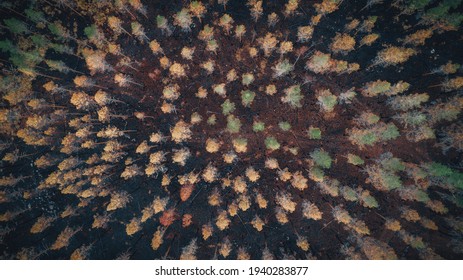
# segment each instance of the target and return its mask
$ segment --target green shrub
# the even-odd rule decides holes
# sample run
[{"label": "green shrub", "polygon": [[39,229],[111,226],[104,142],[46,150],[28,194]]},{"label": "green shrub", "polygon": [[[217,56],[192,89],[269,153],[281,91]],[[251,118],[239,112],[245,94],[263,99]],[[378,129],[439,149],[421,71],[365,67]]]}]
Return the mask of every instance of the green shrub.
[{"label": "green shrub", "polygon": [[29,31],[27,26],[24,22],[19,20],[15,18],[11,18],[7,19],[4,19],[3,21],[6,27],[13,33],[17,34],[28,33]]},{"label": "green shrub", "polygon": [[369,208],[378,208],[379,205],[377,201],[368,191],[365,191],[361,193],[360,198],[361,201],[363,206]]},{"label": "green shrub", "polygon": [[408,185],[398,189],[399,196],[404,200],[416,201],[425,203],[429,201],[430,199],[428,195],[424,190],[419,187],[412,185]]},{"label": "green shrub", "polygon": [[373,97],[378,95],[381,94],[387,93],[391,88],[391,83],[390,83],[386,81],[377,80],[377,81],[368,82],[364,87],[362,91],[362,94],[366,96]]},{"label": "green shrub", "polygon": [[214,92],[221,96],[221,97],[225,97],[226,95],[226,87],[225,89],[226,84],[224,83],[220,83],[222,84],[216,84],[212,86]]},{"label": "green shrub", "polygon": [[434,122],[447,121],[452,121],[458,119],[458,115],[460,114],[461,110],[460,108],[452,106],[451,103],[446,103],[450,106],[446,106],[442,108],[435,108],[436,110],[431,111],[432,117],[432,121]]},{"label": "green shrub", "polygon": [[449,8],[454,9],[458,8],[458,5],[459,7],[461,3],[462,5],[462,0],[444,0],[442,4],[449,7]]},{"label": "green shrub", "polygon": [[395,139],[400,136],[400,133],[397,127],[393,124],[389,124],[385,127],[387,128],[381,133],[381,140],[386,141],[390,140]]},{"label": "green shrub", "polygon": [[406,2],[408,2],[407,4],[409,8],[415,10],[415,9],[420,10],[424,9],[432,0],[409,0]]},{"label": "green shrub", "polygon": [[0,41],[0,50],[4,52],[15,53],[17,52],[16,47],[10,40],[6,39]]},{"label": "green shrub", "polygon": [[[457,9],[462,2],[461,0],[445,0],[440,2],[437,6],[427,9],[422,16],[425,20],[439,21],[443,21],[457,28],[460,26],[463,20],[463,16],[458,13],[450,13],[450,9]],[[408,7],[413,10],[415,9],[422,10],[432,1],[428,0],[413,0],[408,3]]]},{"label": "green shrub", "polygon": [[[382,122],[378,122],[373,126],[369,125],[369,128],[361,129],[355,127],[349,130],[349,140],[362,148],[367,145],[371,146],[378,142],[391,140],[397,138],[400,134],[398,129],[393,123],[387,124]],[[357,121],[359,122],[368,125],[367,119],[361,118]]]},{"label": "green shrub", "polygon": [[299,151],[299,147],[288,147],[288,151],[292,154],[296,156],[297,154],[298,156]]},{"label": "green shrub", "polygon": [[314,140],[318,140],[322,138],[321,134],[321,130],[319,128],[313,127],[309,127],[308,131],[307,131],[309,138]]},{"label": "green shrub", "polygon": [[222,107],[222,111],[224,115],[228,115],[234,111],[235,109],[235,104],[228,99],[226,99],[221,106]]},{"label": "green shrub", "polygon": [[285,121],[283,122],[279,122],[279,124],[278,124],[281,130],[285,131],[289,131],[291,128],[291,126],[289,122]]},{"label": "green shrub", "polygon": [[444,165],[439,163],[434,162],[432,163],[427,165],[426,167],[430,176],[436,177],[440,177],[440,179],[444,180],[445,183],[459,189],[463,189],[463,174]]},{"label": "green shrub", "polygon": [[294,68],[293,64],[290,63],[288,59],[283,59],[285,60],[281,61],[278,63],[272,68],[274,72],[274,75],[272,75],[276,78],[283,76],[291,72]]},{"label": "green shrub", "polygon": [[274,150],[276,150],[280,148],[280,144],[278,142],[275,137],[271,136],[270,136],[265,139],[265,144],[266,148],[273,151]]},{"label": "green shrub", "polygon": [[329,155],[326,151],[319,149],[317,149],[310,153],[311,158],[314,160],[315,164],[316,165],[320,167],[325,169],[329,169],[331,167],[332,161],[331,157]]},{"label": "green shrub", "polygon": [[383,168],[389,171],[394,172],[403,171],[405,170],[405,166],[402,161],[398,158],[392,157],[392,154],[391,157],[386,158],[380,161]]},{"label": "green shrub", "polygon": [[[37,34],[30,36],[30,38],[35,45],[40,48],[48,46],[50,42],[47,40],[45,36]],[[0,48],[1,50],[1,46]]]},{"label": "green shrub", "polygon": [[318,103],[324,111],[328,112],[332,112],[334,109],[334,108],[337,103],[337,96],[333,95],[330,90],[323,90],[319,91],[317,99],[318,101]]},{"label": "green shrub", "polygon": [[229,115],[227,118],[227,130],[231,133],[237,133],[239,132],[241,127],[241,123],[240,120],[233,115]]},{"label": "green shrub", "polygon": [[378,115],[371,113],[364,113],[360,116],[362,117],[366,124],[370,125],[375,124],[379,122],[380,118]]},{"label": "green shrub", "polygon": [[430,199],[430,198],[426,192],[420,189],[416,189],[416,194],[415,192],[416,199],[418,202],[422,202],[425,203],[429,201]]},{"label": "green shrub", "polygon": [[452,169],[444,165],[439,163],[434,162],[430,164],[427,167],[429,174],[429,175],[439,177],[445,177],[449,176],[453,173]]},{"label": "green shrub", "polygon": [[286,95],[281,98],[282,102],[287,103],[292,107],[294,108],[298,108],[302,107],[301,101],[303,97],[301,93],[300,85],[294,85],[284,90],[285,94]]},{"label": "green shrub", "polygon": [[62,26],[59,23],[55,22],[53,23],[51,23],[47,24],[47,27],[51,34],[55,35],[59,37],[66,37],[66,32]]},{"label": "green shrub", "polygon": [[315,166],[310,169],[309,174],[310,178],[315,181],[320,182],[324,180],[324,175],[325,177],[324,171],[320,168]]},{"label": "green shrub", "polygon": [[350,153],[347,155],[348,163],[358,166],[358,165],[362,165],[364,164],[364,160],[358,156]]},{"label": "green shrub", "polygon": [[329,112],[333,111],[334,107],[337,103],[337,97],[334,95],[327,95],[329,96],[324,96],[320,97],[319,102],[320,100],[321,105],[324,110]]},{"label": "green shrub", "polygon": [[375,144],[378,140],[378,138],[375,134],[374,132],[366,131],[365,131],[366,133],[365,134],[361,136],[360,141],[359,141],[361,145],[367,145],[371,146]]},{"label": "green shrub", "polygon": [[395,189],[400,188],[403,186],[399,176],[396,175],[392,173],[381,170],[380,172],[381,180],[382,178],[383,187],[387,189],[387,190],[391,190]]},{"label": "green shrub", "polygon": [[342,103],[349,104],[353,101],[352,100],[357,96],[357,93],[353,90],[351,89],[347,91],[340,94],[339,97],[339,103],[344,104]]},{"label": "green shrub", "polygon": [[306,63],[306,69],[308,69],[315,73],[319,74],[323,74],[332,70],[332,66],[333,68],[331,56],[330,54],[326,54],[319,51],[316,51]]},{"label": "green shrub", "polygon": [[338,197],[339,195],[339,188],[340,182],[336,179],[332,179],[328,177],[326,177],[322,180],[324,181],[317,182],[317,185],[320,189],[322,193],[327,194],[333,197]]},{"label": "green shrub", "polygon": [[427,120],[427,116],[421,112],[415,111],[410,111],[412,112],[407,112],[394,116],[394,118],[404,123],[405,127],[410,126],[414,127],[416,126],[423,125]]},{"label": "green shrub", "polygon": [[458,28],[458,27],[462,25],[463,21],[463,14],[455,13],[451,13],[453,14],[449,14],[449,15],[446,19],[446,20],[450,25]]},{"label": "green shrub", "polygon": [[96,39],[98,32],[97,26],[93,24],[93,25],[88,26],[84,28],[84,32],[88,39],[92,40]]},{"label": "green shrub", "polygon": [[427,102],[429,99],[429,95],[425,93],[421,94],[416,93],[418,94],[399,96],[394,97],[389,103],[394,110],[407,111],[414,108],[418,108],[421,107],[421,104]]},{"label": "green shrub", "polygon": [[253,126],[253,131],[256,132],[260,132],[264,131],[265,127],[265,124],[263,122],[259,121],[254,121]]},{"label": "green shrub", "polygon": [[45,60],[45,62],[50,68],[51,69],[64,73],[68,73],[70,69],[69,68],[63,61],[51,60]]},{"label": "green shrub", "polygon": [[214,52],[216,52],[217,48],[219,47],[217,41],[214,39],[207,41],[207,50]]},{"label": "green shrub", "polygon": [[344,186],[340,188],[340,192],[343,197],[345,200],[353,202],[354,201],[358,201],[359,196],[357,192],[353,189],[352,188],[347,186]]},{"label": "green shrub", "polygon": [[248,107],[251,105],[254,100],[256,94],[255,93],[255,92],[248,90],[244,90],[246,91],[241,91],[241,97],[243,106]]},{"label": "green shrub", "polygon": [[70,47],[64,44],[52,43],[50,43],[50,48],[59,53],[73,54],[74,52],[74,50]]},{"label": "green shrub", "polygon": [[161,15],[157,15],[156,19],[156,23],[158,28],[163,28],[167,25],[168,21],[165,17]]},{"label": "green shrub", "polygon": [[441,4],[437,6],[426,11],[425,15],[430,18],[435,19],[435,20],[443,18],[448,12],[450,8],[450,7],[441,3]]},{"label": "green shrub", "polygon": [[216,115],[214,114],[212,115],[208,118],[207,123],[210,125],[215,125],[217,120]]},{"label": "green shrub", "polygon": [[382,191],[389,191],[395,189],[402,188],[402,182],[399,176],[394,173],[393,171],[387,170],[383,168],[379,165],[368,165],[365,169],[369,176],[369,182],[376,188]]},{"label": "green shrub", "polygon": [[242,137],[233,139],[233,145],[237,146],[241,146],[246,147],[248,143],[248,142],[246,138],[240,138]]},{"label": "green shrub", "polygon": [[254,80],[254,75],[251,73],[246,73],[242,75],[242,84],[246,86],[250,85]]},{"label": "green shrub", "polygon": [[42,61],[42,58],[38,53],[36,50],[22,53],[18,53],[11,56],[10,55],[10,60],[13,64],[19,68],[28,68],[32,69],[33,68]]},{"label": "green shrub", "polygon": [[45,17],[43,13],[40,11],[35,10],[31,8],[29,8],[24,11],[27,17],[31,20],[36,23],[45,21]]}]

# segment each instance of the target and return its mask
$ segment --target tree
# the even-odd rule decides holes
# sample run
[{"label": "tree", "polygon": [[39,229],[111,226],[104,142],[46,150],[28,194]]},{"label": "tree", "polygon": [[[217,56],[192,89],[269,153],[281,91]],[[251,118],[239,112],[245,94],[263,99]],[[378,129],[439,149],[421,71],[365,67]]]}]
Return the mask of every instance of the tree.
[{"label": "tree", "polygon": [[160,15],[159,14],[156,18],[157,27],[161,29],[164,35],[170,36],[172,33],[172,29],[168,22],[168,21],[164,16]]},{"label": "tree", "polygon": [[175,25],[179,26],[182,30],[184,32],[189,32],[191,31],[191,27],[190,27],[193,23],[190,12],[188,9],[184,8],[183,9],[174,15],[174,25]]},{"label": "tree", "polygon": [[109,16],[107,20],[109,27],[112,29],[116,36],[117,37],[123,32],[128,35],[131,36],[133,36],[127,30],[122,27],[122,23],[120,19],[115,16]]},{"label": "tree", "polygon": [[132,29],[131,33],[135,36],[136,36],[139,41],[143,44],[145,42],[149,42],[150,40],[145,33],[144,28],[139,22],[135,21],[131,22],[131,29]]},{"label": "tree", "polygon": [[256,41],[260,44],[261,49],[264,51],[265,56],[269,57],[271,53],[275,48],[278,43],[278,41],[274,35],[273,37],[273,34],[269,32],[270,33],[267,33],[265,37],[260,38]]},{"label": "tree", "polygon": [[93,98],[87,94],[83,92],[76,92],[72,94],[70,102],[78,109],[81,110],[87,110],[91,108],[96,105],[96,104]]},{"label": "tree", "polygon": [[131,84],[140,86],[144,86],[141,84],[136,82],[131,78],[127,75],[125,75],[121,73],[117,73],[114,77],[114,81],[121,87],[128,87],[130,83]]},{"label": "tree", "polygon": [[229,34],[230,30],[232,29],[232,25],[234,21],[232,17],[230,15],[226,14],[224,14],[219,20],[219,26],[220,26],[224,29],[227,34]]},{"label": "tree", "polygon": [[206,7],[199,1],[192,1],[189,6],[189,10],[193,16],[195,16],[201,23],[201,19],[206,11]]},{"label": "tree", "polygon": [[289,16],[293,15],[298,8],[300,0],[287,0],[289,1],[285,4],[285,8],[284,13],[285,17],[289,17]]},{"label": "tree", "polygon": [[374,66],[379,65],[384,67],[394,65],[401,64],[407,61],[409,58],[417,53],[414,49],[408,48],[391,46],[378,52],[378,53],[375,59],[370,67]]},{"label": "tree", "polygon": [[294,85],[284,90],[285,95],[281,99],[282,102],[287,103],[293,108],[298,108],[302,107],[301,100],[305,97],[301,94],[301,90],[300,85]]},{"label": "tree", "polygon": [[106,62],[105,58],[106,54],[102,51],[95,51],[87,48],[82,51],[82,53],[85,59],[87,66],[90,71],[91,75],[93,75],[99,72],[113,71],[114,70],[112,66]]}]

